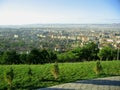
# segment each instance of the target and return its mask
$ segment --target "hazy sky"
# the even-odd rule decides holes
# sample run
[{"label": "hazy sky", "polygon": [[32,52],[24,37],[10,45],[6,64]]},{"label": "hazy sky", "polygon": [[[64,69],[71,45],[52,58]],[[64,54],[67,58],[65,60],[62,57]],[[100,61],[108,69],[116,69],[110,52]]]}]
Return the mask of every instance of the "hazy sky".
[{"label": "hazy sky", "polygon": [[72,24],[79,23],[116,23],[120,23],[120,0],[0,0],[0,25],[4,25],[25,24],[29,24],[48,23],[74,23]]}]

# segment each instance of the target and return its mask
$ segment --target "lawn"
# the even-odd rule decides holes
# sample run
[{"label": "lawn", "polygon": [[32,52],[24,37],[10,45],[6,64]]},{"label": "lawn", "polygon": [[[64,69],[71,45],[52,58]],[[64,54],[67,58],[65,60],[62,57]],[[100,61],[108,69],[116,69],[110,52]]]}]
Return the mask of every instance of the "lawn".
[{"label": "lawn", "polygon": [[[14,74],[14,78],[12,82],[12,87],[13,85],[14,89],[24,90],[22,89],[33,89],[45,87],[51,86],[63,83],[76,81],[77,80],[87,79],[91,79],[99,77],[104,77],[109,76],[120,75],[120,61],[116,60],[117,61],[113,60],[115,61],[102,61],[101,64],[103,68],[103,71],[101,75],[96,75],[93,69],[94,69],[96,62],[94,61],[89,62],[71,63],[59,63],[59,71],[60,69],[59,77],[56,81],[51,73],[51,69],[53,66],[53,64],[35,65],[0,65],[0,90],[2,89],[6,90],[8,86],[8,85],[4,78],[4,73],[12,67],[13,69]],[[31,78],[28,74],[29,68],[31,68],[32,75]]]}]

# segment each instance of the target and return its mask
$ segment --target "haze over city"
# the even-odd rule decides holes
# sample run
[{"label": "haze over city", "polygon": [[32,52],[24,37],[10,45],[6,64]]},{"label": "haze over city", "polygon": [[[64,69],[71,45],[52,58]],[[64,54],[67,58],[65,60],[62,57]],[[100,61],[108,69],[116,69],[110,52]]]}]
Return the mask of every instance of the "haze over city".
[{"label": "haze over city", "polygon": [[120,23],[120,0],[0,0],[0,25],[12,25],[31,24],[44,24],[49,23],[49,24],[53,23],[72,24],[83,24],[87,23],[88,24],[95,23],[99,24],[104,23]]}]

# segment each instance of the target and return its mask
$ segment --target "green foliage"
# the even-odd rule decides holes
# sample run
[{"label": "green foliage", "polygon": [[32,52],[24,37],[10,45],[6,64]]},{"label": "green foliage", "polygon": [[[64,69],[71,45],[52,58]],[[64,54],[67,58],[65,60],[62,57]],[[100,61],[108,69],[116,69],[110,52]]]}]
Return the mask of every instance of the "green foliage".
[{"label": "green foliage", "polygon": [[99,58],[102,60],[113,60],[113,58],[117,57],[116,54],[117,56],[117,51],[116,53],[115,49],[113,49],[110,47],[104,47],[103,50],[102,48],[98,54]]},{"label": "green foliage", "polygon": [[9,68],[11,69],[5,72],[5,77],[4,75],[5,80],[8,84],[11,89],[12,87],[12,82],[14,78],[14,73],[12,68]]},{"label": "green foliage", "polygon": [[57,60],[57,55],[51,51],[47,52],[49,53],[49,57],[48,60],[49,58],[49,63],[52,62],[52,63],[55,62],[56,58]]},{"label": "green foliage", "polygon": [[[0,90],[6,90],[8,85],[4,79],[4,71],[9,71],[10,67],[14,69],[14,77],[12,81],[12,85],[13,85],[15,90],[28,90],[40,88],[51,86],[63,83],[77,81],[75,80],[87,79],[91,79],[99,77],[109,76],[114,75],[120,75],[120,62],[119,60],[113,61],[101,61],[102,69],[102,70],[104,73],[105,74],[96,75],[96,74],[93,70],[94,66],[95,68],[96,62],[94,61],[89,62],[71,63],[58,63],[59,65],[59,77],[56,81],[54,78],[52,74],[51,73],[51,67],[55,66],[53,65],[55,64],[51,64],[35,65],[0,65]],[[30,82],[29,77],[30,74],[30,77],[32,72],[32,78]],[[29,71],[29,75],[28,74]]]},{"label": "green foliage", "polygon": [[98,45],[93,42],[90,42],[86,44],[82,47],[76,48],[73,50],[72,51],[75,55],[79,57],[80,58],[76,60],[79,61],[89,61],[98,59],[97,53],[99,52]]},{"label": "green foliage", "polygon": [[32,49],[27,58],[28,65],[29,64],[37,64],[40,60],[40,53],[38,49]]},{"label": "green foliage", "polygon": [[32,76],[33,75],[32,72],[31,68],[29,66],[28,71],[28,76]]},{"label": "green foliage", "polygon": [[[0,64],[39,64],[52,63],[56,61],[61,62],[76,62],[97,60],[112,60],[117,59],[117,50],[113,48],[109,47],[103,47],[100,51],[97,44],[98,43],[91,42],[86,44],[82,47],[78,47],[72,50],[66,51],[61,53],[57,53],[56,55],[56,52],[47,50],[45,49],[41,50],[37,49],[33,49],[28,53],[20,53],[22,54],[15,52],[17,51],[10,51],[0,52]],[[120,51],[119,54],[120,56]]]},{"label": "green foliage", "polygon": [[16,52],[17,51],[7,51],[3,53],[2,58],[2,64],[19,64],[20,63],[19,56]]},{"label": "green foliage", "polygon": [[102,66],[100,62],[101,61],[97,61],[94,69],[95,72],[98,76],[101,72],[102,74]]},{"label": "green foliage", "polygon": [[50,63],[55,62],[55,61],[57,58],[57,56],[54,52],[45,50],[46,49],[41,50],[35,49],[33,49],[29,52],[31,53],[25,54],[27,53],[21,53],[23,54],[18,53],[15,51],[10,51],[0,52],[0,64],[39,64]]},{"label": "green foliage", "polygon": [[29,66],[28,70],[28,74],[27,72],[28,76],[29,81],[31,81],[33,75],[32,70]]},{"label": "green foliage", "polygon": [[59,75],[59,67],[57,62],[56,61],[51,70],[51,72],[55,79],[57,79]]},{"label": "green foliage", "polygon": [[25,61],[29,64],[41,64],[54,62],[57,58],[56,54],[54,52],[45,50],[45,49],[42,50],[35,49],[31,50],[31,51],[27,56],[27,61]]},{"label": "green foliage", "polygon": [[27,62],[27,54],[25,53],[20,54],[20,55],[19,59],[20,57],[20,61],[22,64],[26,64]]},{"label": "green foliage", "polygon": [[72,51],[69,51],[61,54],[59,54],[57,55],[59,63],[60,62],[74,62],[78,60],[78,57],[75,52],[74,54]]}]

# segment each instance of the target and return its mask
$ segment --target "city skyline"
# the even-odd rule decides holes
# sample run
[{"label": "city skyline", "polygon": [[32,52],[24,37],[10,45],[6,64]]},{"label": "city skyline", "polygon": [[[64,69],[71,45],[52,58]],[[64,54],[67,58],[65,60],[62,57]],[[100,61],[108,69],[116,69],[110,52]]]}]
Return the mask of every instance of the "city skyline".
[{"label": "city skyline", "polygon": [[12,25],[31,24],[43,24],[50,23],[48,24],[55,23],[61,23],[80,24],[84,24],[89,23],[87,24],[98,23],[96,24],[103,23],[120,23],[120,0],[0,0],[0,25]]}]

